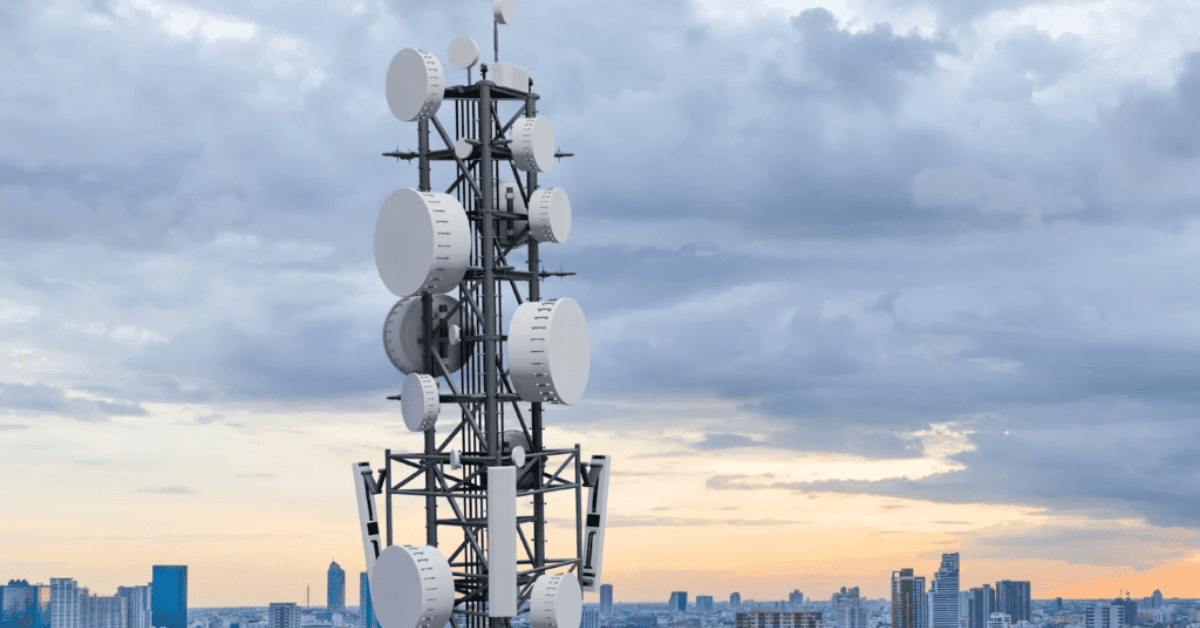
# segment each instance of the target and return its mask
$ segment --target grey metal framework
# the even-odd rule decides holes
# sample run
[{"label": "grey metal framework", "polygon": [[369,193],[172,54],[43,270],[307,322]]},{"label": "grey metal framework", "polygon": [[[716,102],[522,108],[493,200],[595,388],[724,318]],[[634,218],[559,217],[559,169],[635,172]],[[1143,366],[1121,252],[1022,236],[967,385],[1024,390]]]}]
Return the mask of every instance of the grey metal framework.
[{"label": "grey metal framework", "polygon": [[[425,431],[422,453],[386,452],[386,544],[393,545],[393,499],[409,496],[425,498],[426,544],[444,549],[454,575],[456,593],[454,622],[458,628],[502,627],[508,619],[487,617],[487,466],[512,465],[510,437],[524,437],[528,463],[518,472],[518,498],[532,498],[533,515],[518,517],[518,533],[523,554],[518,555],[519,608],[525,613],[534,579],[543,572],[568,570],[577,574],[582,555],[583,523],[580,515],[586,475],[578,443],[571,448],[547,448],[543,442],[543,404],[534,402],[526,415],[503,366],[506,336],[502,335],[504,291],[510,290],[517,303],[540,300],[540,283],[545,277],[575,274],[541,270],[537,240],[527,236],[528,227],[513,234],[520,215],[513,211],[513,199],[503,199],[503,210],[495,209],[501,172],[510,168],[526,203],[539,184],[534,170],[522,177],[513,163],[507,133],[522,116],[535,116],[538,95],[505,88],[486,79],[486,66],[481,67],[483,78],[473,84],[446,87],[444,99],[454,104],[453,138],[435,115],[418,123],[418,149],[414,152],[387,152],[384,156],[417,161],[420,191],[430,191],[432,162],[453,162],[457,178],[445,193],[454,194],[467,212],[473,235],[470,267],[459,287],[459,303],[451,311],[435,312],[431,293],[421,293],[423,305],[425,372],[443,379],[441,402],[459,405],[462,420],[445,435]],[[573,493],[575,504],[575,555],[568,558],[546,556],[546,498],[554,493]],[[463,367],[453,375],[446,369],[450,322],[463,315],[462,341]],[[520,270],[506,260],[518,241],[528,246],[528,268]],[[474,147],[467,159],[458,158],[453,147],[462,138]],[[509,103],[519,105],[507,122],[501,124],[501,108]],[[461,469],[452,469],[451,450],[461,451]],[[429,145],[434,132],[446,148],[434,149]]]}]

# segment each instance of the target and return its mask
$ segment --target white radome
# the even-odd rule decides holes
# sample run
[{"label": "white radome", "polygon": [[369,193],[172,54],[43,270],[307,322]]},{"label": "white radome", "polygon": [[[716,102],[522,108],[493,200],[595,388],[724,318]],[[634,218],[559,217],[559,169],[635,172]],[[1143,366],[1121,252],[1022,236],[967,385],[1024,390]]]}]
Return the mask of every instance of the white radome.
[{"label": "white radome", "polygon": [[[408,297],[397,302],[389,312],[385,320],[383,331],[384,346],[388,358],[399,371],[406,374],[424,371],[424,353],[420,338],[424,334],[421,297]],[[449,321],[447,343],[438,343],[436,351],[450,373],[457,371],[462,365],[464,352],[461,342],[461,333],[454,333],[462,328],[465,318],[464,312],[461,308]],[[432,295],[433,312],[438,319],[444,319],[458,304],[457,300],[447,295]]]},{"label": "white radome", "polygon": [[545,116],[537,116],[532,118],[521,118],[513,125],[511,147],[514,164],[522,171],[548,172],[552,168],[556,150],[553,126]]},{"label": "white radome", "polygon": [[508,25],[512,24],[514,15],[514,5],[513,0],[494,0],[493,5],[493,9],[494,19],[500,24]]},{"label": "white radome", "polygon": [[402,386],[401,398],[402,414],[405,423],[409,430],[415,432],[423,432],[433,427],[436,423],[440,410],[439,385],[435,378],[427,374],[414,372],[407,375]]},{"label": "white radome", "polygon": [[450,566],[444,555],[436,548],[429,546],[392,545],[382,550],[369,575],[373,609],[382,628],[443,628],[451,618],[454,602],[454,581]]},{"label": "white radome", "polygon": [[396,191],[384,202],[377,220],[374,237],[374,250],[377,269],[384,284],[395,296],[406,297],[425,290],[435,293],[445,293],[457,287],[468,267],[471,241],[471,229],[465,212],[454,196],[405,188]]},{"label": "white radome", "polygon": [[547,242],[560,243],[566,241],[570,234],[572,222],[572,215],[569,197],[563,188],[546,188],[534,192],[530,198],[529,219],[530,235],[539,242]]},{"label": "white radome", "polygon": [[552,575],[544,574],[538,577],[534,584],[531,594],[529,615],[532,628],[579,628],[582,608],[582,593],[574,574],[561,573]]},{"label": "white radome", "polygon": [[475,65],[479,58],[479,49],[477,43],[469,37],[462,36],[453,39],[448,49],[448,57],[452,65],[461,69],[468,69]]},{"label": "white radome", "polygon": [[529,301],[519,306],[514,313],[510,324],[508,354],[509,369],[515,391],[524,401],[564,404],[578,403],[585,391],[590,371],[590,339],[585,316],[577,302],[568,297],[550,301]]},{"label": "white radome", "polygon": [[395,55],[388,69],[385,89],[388,105],[394,116],[402,121],[409,122],[427,119],[437,112],[444,97],[445,77],[441,64],[433,54],[407,47]]}]

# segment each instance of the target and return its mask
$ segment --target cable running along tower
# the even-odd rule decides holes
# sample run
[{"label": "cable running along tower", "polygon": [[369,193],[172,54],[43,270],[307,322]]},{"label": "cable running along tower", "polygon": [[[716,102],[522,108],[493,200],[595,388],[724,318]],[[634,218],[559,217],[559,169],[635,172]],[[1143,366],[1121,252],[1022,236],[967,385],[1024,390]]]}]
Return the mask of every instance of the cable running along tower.
[{"label": "cable running along tower", "polygon": [[[383,155],[417,163],[418,187],[398,189],[384,202],[375,226],[375,260],[383,284],[400,299],[387,315],[382,336],[389,360],[405,375],[398,399],[406,427],[424,435],[423,451],[404,453],[387,450],[382,470],[365,461],[352,465],[374,612],[383,628],[499,628],[526,612],[532,628],[579,628],[583,592],[599,590],[610,466],[609,456],[593,456],[585,463],[579,446],[556,446],[543,442],[543,405],[579,402],[589,377],[589,336],[583,310],[570,298],[543,300],[539,283],[547,277],[574,274],[542,270],[539,247],[565,241],[571,230],[571,205],[565,189],[539,187],[539,176],[568,154],[557,152],[551,123],[537,113],[537,96],[525,67],[499,62],[499,26],[513,23],[513,0],[493,0],[495,63],[479,67],[480,80],[471,80],[480,53],[476,42],[461,36],[449,44],[451,64],[466,72],[466,84],[448,85],[440,60],[429,52],[407,48],[395,55],[386,75],[386,99],[394,116],[417,127],[417,150]],[[574,551],[567,555],[547,555],[547,504],[574,507]],[[403,536],[413,527],[395,519],[393,507],[400,499],[424,506],[424,539]],[[432,189],[433,165],[449,170],[454,182],[443,192]],[[387,527],[381,531],[375,496],[383,493]],[[449,100],[454,125],[447,129],[438,116]],[[508,260],[524,247],[527,261],[522,269]]]}]

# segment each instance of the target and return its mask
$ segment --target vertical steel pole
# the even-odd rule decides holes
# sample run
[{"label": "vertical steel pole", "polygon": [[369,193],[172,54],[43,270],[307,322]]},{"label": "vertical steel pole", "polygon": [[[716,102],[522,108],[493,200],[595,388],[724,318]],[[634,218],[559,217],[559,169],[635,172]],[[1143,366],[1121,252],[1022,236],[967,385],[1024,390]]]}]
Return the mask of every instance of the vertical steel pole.
[{"label": "vertical steel pole", "polygon": [[501,463],[501,452],[499,444],[497,394],[498,373],[496,361],[498,340],[496,324],[495,234],[493,164],[492,150],[493,128],[490,87],[495,84],[487,80],[480,81],[479,139],[481,143],[480,180],[482,195],[482,205],[479,209],[482,223],[482,253],[484,268],[483,290],[484,338],[484,371],[485,415],[487,456],[496,464]]},{"label": "vertical steel pole", "polygon": [[[432,494],[436,487],[435,462],[430,458],[426,458],[425,487],[427,494],[425,499],[426,521],[426,545],[437,547],[437,533],[436,496]],[[423,192],[431,192],[429,151],[430,125],[428,119],[423,119],[418,122],[418,145],[419,189]],[[435,324],[432,309],[432,296],[427,292],[422,292],[423,327],[425,340],[423,372],[437,376],[433,357],[434,341],[432,331]],[[428,456],[436,453],[436,429],[432,427],[424,432],[424,453]]]},{"label": "vertical steel pole", "polygon": [[575,576],[582,586],[583,542],[583,531],[582,520],[583,514],[582,477],[582,461],[580,444],[576,443],[574,449],[575,465],[575,509],[576,539],[577,547]]},{"label": "vertical steel pole", "polygon": [[[545,493],[538,492],[534,497],[533,507],[534,511],[534,547],[533,568],[545,566]],[[540,264],[538,242],[530,236],[527,245],[529,279],[528,296],[529,301],[540,301]],[[543,451],[543,410],[541,402],[532,402],[531,409],[532,450],[537,453]],[[536,95],[530,93],[525,100],[525,117],[536,117]],[[526,194],[531,195],[538,185],[536,170],[530,170],[526,176]],[[536,463],[536,488],[541,488],[546,459],[539,457]]]},{"label": "vertical steel pole", "polygon": [[391,454],[390,449],[385,449],[385,471],[384,484],[385,500],[387,515],[386,546],[391,546],[393,543],[393,523],[392,500],[392,494],[390,488],[392,483],[391,466]]}]

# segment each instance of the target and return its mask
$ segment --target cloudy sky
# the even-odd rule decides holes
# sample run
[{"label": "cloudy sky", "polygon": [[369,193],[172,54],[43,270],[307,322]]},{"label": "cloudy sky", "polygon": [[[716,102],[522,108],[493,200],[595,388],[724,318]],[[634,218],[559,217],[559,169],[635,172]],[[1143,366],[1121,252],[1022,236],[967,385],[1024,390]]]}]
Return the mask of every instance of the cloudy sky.
[{"label": "cloudy sky", "polygon": [[[516,23],[501,30],[502,58],[530,67],[561,148],[577,153],[541,179],[570,191],[576,219],[570,242],[542,248],[544,263],[580,274],[546,283],[546,296],[574,296],[589,314],[593,369],[585,403],[548,413],[548,441],[615,456],[606,574],[621,601],[665,601],[670,590],[777,600],[796,587],[819,599],[846,585],[883,597],[891,570],[908,567],[930,576],[942,551],[961,551],[963,585],[1029,578],[1036,596],[1200,595],[1200,421],[1200,182],[1200,5],[1182,0],[1063,2],[915,0],[517,0]],[[324,604],[324,568],[334,558],[354,575],[363,567],[349,464],[420,446],[389,401],[403,377],[386,360],[378,336],[393,300],[377,277],[370,250],[375,213],[393,189],[416,186],[416,166],[381,158],[381,151],[415,148],[415,129],[388,114],[382,80],[394,53],[409,46],[444,55],[451,38],[468,34],[490,49],[490,3],[485,0],[310,2],[207,0],[5,0],[0,10],[0,230],[0,579],[74,576],[98,594],[149,580],[151,564],[189,564],[192,606],[303,601],[306,584]],[[416,505],[397,508],[397,541],[421,541]],[[555,526],[549,541],[571,542],[572,533]]]}]

